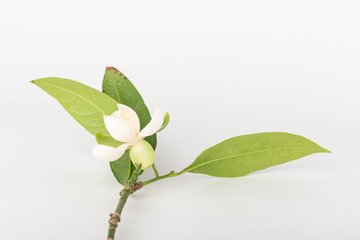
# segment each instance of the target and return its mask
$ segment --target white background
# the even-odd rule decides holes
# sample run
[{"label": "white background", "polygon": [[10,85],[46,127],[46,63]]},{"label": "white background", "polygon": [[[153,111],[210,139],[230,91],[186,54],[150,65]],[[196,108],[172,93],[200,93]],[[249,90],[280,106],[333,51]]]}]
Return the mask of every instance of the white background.
[{"label": "white background", "polygon": [[[106,238],[108,214],[114,210],[121,187],[116,181],[107,164],[93,159],[90,152],[96,140],[74,121],[57,102],[28,81],[42,77],[55,76],[73,79],[100,89],[105,66],[115,66],[132,80],[142,94],[151,111],[157,106],[171,114],[170,126],[158,136],[157,165],[162,175],[173,170],[179,171],[191,163],[201,151],[227,138],[238,135],[268,131],[282,131],[303,135],[332,151],[332,154],[317,154],[240,178],[226,179],[187,174],[150,184],[129,198],[117,234],[117,239],[129,240],[146,239],[188,239],[301,240],[305,239],[350,240],[360,239],[359,220],[360,210],[359,141],[360,103],[360,1],[340,0],[336,1],[226,0],[203,0],[161,1],[157,0],[115,1],[20,1],[1,1],[0,8],[0,146],[1,154],[0,177],[0,239],[50,239],[54,240],[75,239],[97,240]],[[152,178],[153,174],[150,169],[142,176],[142,180]]]}]

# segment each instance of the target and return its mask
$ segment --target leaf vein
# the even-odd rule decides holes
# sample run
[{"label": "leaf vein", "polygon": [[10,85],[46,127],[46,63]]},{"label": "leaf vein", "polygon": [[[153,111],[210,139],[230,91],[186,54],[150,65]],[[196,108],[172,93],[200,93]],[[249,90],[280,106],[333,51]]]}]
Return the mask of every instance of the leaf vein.
[{"label": "leaf vein", "polygon": [[42,84],[57,88],[68,92],[82,99],[87,102],[102,113],[104,115],[108,115],[104,112],[97,106],[87,99],[78,94],[76,94],[76,93],[69,90],[65,88],[60,87],[56,85],[49,84],[47,83],[41,82],[37,84]]},{"label": "leaf vein", "polygon": [[318,150],[318,148],[306,147],[282,147],[280,148],[272,148],[260,150],[249,152],[239,154],[226,157],[214,159],[215,160],[208,161],[197,165],[188,169],[185,169],[181,172],[188,172],[192,170],[211,163],[224,160],[231,158],[242,156],[255,153],[270,151],[278,150],[291,149],[307,149]]}]

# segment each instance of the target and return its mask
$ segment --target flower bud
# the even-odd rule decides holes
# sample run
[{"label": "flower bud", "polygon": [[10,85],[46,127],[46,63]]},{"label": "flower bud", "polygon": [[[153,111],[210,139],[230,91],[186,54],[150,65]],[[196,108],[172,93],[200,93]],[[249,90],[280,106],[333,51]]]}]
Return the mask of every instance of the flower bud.
[{"label": "flower bud", "polygon": [[144,170],[148,168],[153,165],[155,158],[155,153],[152,147],[147,141],[143,140],[135,144],[130,150],[130,157],[133,163],[138,165],[141,164],[141,169]]}]

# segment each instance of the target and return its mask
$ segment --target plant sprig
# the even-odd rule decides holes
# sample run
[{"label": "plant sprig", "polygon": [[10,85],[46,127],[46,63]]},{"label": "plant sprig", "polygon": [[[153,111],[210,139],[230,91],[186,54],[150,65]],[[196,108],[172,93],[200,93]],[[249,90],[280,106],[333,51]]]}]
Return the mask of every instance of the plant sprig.
[{"label": "plant sprig", "polygon": [[[170,118],[168,113],[164,114],[158,109],[152,117],[141,95],[125,75],[113,67],[107,67],[102,84],[102,92],[72,80],[54,77],[37,79],[30,82],[38,86],[57,100],[72,117],[89,132],[94,135],[99,144],[93,156],[109,161],[113,173],[118,182],[125,186],[121,192],[118,206],[109,221],[108,239],[114,239],[115,231],[123,208],[130,194],[144,186],[160,180],[172,177],[176,177],[184,173],[194,173],[205,174],[217,177],[239,177],[257,171],[304,157],[314,153],[327,153],[331,152],[304,137],[290,133],[276,132],[257,133],[230,138],[205,150],[188,166],[179,172],[172,171],[164,175],[160,175],[154,164],[157,141],[157,133],[162,130],[168,125]],[[141,183],[137,182],[138,176],[151,166],[156,176]],[[133,137],[131,128],[135,128]]]}]

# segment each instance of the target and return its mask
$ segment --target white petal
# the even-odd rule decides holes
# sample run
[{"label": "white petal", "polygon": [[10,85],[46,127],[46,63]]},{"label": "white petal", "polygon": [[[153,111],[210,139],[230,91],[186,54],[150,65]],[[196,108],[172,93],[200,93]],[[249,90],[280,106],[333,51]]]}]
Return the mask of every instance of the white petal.
[{"label": "white petal", "polygon": [[121,118],[121,115],[119,110],[116,111],[111,114],[111,117],[116,118]]},{"label": "white petal", "polygon": [[128,120],[134,127],[136,134],[138,134],[140,130],[140,122],[138,117],[135,111],[129,107],[125,105],[121,104],[116,105],[118,106],[120,113],[121,118],[124,119]]},{"label": "white petal", "polygon": [[136,133],[134,128],[132,124],[127,120],[115,117],[109,116],[104,116],[104,122],[107,129],[111,136],[115,139],[122,142],[133,142],[136,137]]},{"label": "white petal", "polygon": [[144,137],[152,135],[158,131],[161,127],[163,123],[164,118],[164,114],[158,107],[155,111],[151,120],[146,127],[142,129],[139,135],[139,137]]},{"label": "white petal", "polygon": [[114,161],[120,158],[124,153],[129,144],[123,144],[118,147],[119,148],[114,148],[109,146],[103,145],[97,145],[93,148],[92,153],[95,158],[99,160],[110,162],[110,161]]}]

